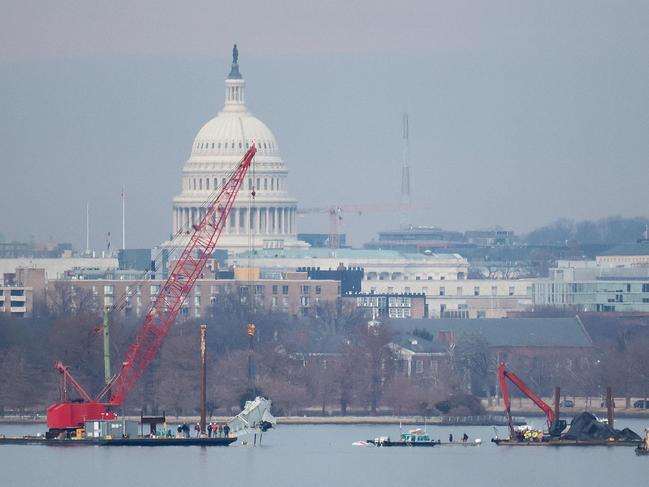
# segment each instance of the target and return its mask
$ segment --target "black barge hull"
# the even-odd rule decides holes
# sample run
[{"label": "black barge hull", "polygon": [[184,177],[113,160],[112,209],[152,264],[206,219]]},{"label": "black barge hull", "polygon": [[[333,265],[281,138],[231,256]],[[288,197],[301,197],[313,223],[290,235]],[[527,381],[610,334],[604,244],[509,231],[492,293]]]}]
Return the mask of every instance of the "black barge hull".
[{"label": "black barge hull", "polygon": [[521,441],[493,438],[492,442],[500,446],[512,446],[535,447],[563,447],[568,446],[577,447],[598,446],[615,447],[619,446],[628,447],[636,447],[641,443],[637,441],[626,441],[622,440],[618,441],[596,440],[585,441],[567,440],[557,439],[539,442],[529,441]]},{"label": "black barge hull", "polygon": [[0,445],[34,445],[57,446],[138,446],[153,446],[157,447],[162,446],[226,446],[238,440],[236,437],[226,438],[222,437],[212,438],[119,438],[111,439],[101,438],[75,439],[46,439],[43,437],[0,437]]}]

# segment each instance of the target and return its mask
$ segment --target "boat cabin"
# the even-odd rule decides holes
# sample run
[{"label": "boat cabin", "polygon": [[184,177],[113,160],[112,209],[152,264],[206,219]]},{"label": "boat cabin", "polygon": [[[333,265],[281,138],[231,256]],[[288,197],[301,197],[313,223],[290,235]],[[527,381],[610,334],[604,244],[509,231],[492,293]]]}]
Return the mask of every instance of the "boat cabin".
[{"label": "boat cabin", "polygon": [[412,443],[419,442],[431,442],[430,436],[428,434],[419,432],[410,432],[401,434],[401,441]]}]

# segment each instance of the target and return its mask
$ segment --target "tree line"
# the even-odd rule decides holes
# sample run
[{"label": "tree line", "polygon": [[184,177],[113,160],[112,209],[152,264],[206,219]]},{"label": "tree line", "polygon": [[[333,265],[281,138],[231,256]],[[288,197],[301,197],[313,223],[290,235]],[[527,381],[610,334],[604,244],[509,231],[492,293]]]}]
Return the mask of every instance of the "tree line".
[{"label": "tree line", "polygon": [[[396,337],[387,326],[369,326],[366,317],[357,310],[325,306],[314,309],[312,315],[299,317],[246,307],[233,295],[219,295],[207,317],[200,319],[180,319],[174,324],[157,357],[123,405],[123,412],[131,414],[165,412],[169,415],[195,415],[199,410],[199,324],[206,323],[208,327],[208,406],[211,414],[235,414],[246,400],[258,393],[270,397],[278,415],[311,414],[479,414],[483,411],[479,398],[494,399],[499,393],[496,378],[497,361],[503,360],[537,392],[549,396],[558,384],[567,394],[598,397],[607,384],[613,384],[619,396],[643,397],[649,393],[649,360],[644,352],[649,344],[649,337],[628,331],[591,350],[506,354],[495,350],[479,336],[459,336],[449,348],[447,357],[437,363],[435,374],[405,374],[399,355],[391,345]],[[60,359],[91,395],[103,386],[103,341],[100,314],[90,306],[67,309],[59,303],[41,317],[14,319],[0,315],[0,414],[43,410],[59,398],[59,377],[51,364]],[[141,319],[116,315],[110,319],[113,369],[119,364],[141,323]],[[257,329],[251,350],[246,328],[248,323],[254,323]],[[424,332],[412,329],[423,341],[436,339]],[[249,359],[255,365],[254,381],[249,378]]]}]

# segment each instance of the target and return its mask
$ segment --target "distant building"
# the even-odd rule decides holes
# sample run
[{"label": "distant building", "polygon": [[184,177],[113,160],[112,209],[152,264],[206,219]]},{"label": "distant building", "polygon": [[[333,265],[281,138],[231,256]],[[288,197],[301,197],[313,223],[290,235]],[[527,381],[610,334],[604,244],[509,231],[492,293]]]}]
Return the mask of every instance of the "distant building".
[{"label": "distant building", "polygon": [[416,330],[419,335],[426,334],[439,343],[453,344],[465,339],[477,339],[483,341],[493,354],[503,361],[512,356],[540,356],[545,354],[554,355],[560,349],[570,358],[569,351],[587,351],[592,349],[592,340],[578,317],[566,318],[552,318],[467,319],[389,320],[386,323],[389,328],[398,333],[411,333]]},{"label": "distant building", "polygon": [[[310,248],[308,249],[267,249],[256,251],[252,257],[256,266],[264,270],[290,271],[300,268],[338,269],[341,265],[347,268],[364,268],[364,277],[363,286],[369,281],[409,280],[413,281],[439,279],[466,279],[468,268],[468,261],[458,254],[433,253],[427,255],[421,254],[412,254],[395,251],[359,249],[338,249],[334,251],[320,248]],[[246,253],[229,258],[229,264],[245,266],[251,256]]]},{"label": "distant building", "polygon": [[72,255],[72,245],[69,243],[52,243],[40,244],[20,242],[0,242],[0,259],[31,258],[49,258],[68,257]]},{"label": "distant building", "polygon": [[366,318],[412,318],[419,319],[428,317],[428,311],[425,295],[412,293],[404,294],[384,294],[362,293],[356,293],[352,294],[344,294],[341,296],[343,308],[354,308],[366,311]]},{"label": "distant building", "polygon": [[404,229],[388,231],[382,231],[378,233],[378,240],[364,244],[364,248],[371,249],[396,250],[402,252],[413,253],[424,252],[428,251],[433,252],[437,249],[452,247],[461,247],[465,240],[464,236],[462,232],[448,231],[435,227],[417,226],[411,226]]},{"label": "distant building", "polygon": [[440,363],[449,361],[450,356],[448,344],[442,341],[436,340],[427,340],[415,335],[402,333],[397,335],[393,341],[388,345],[397,358],[397,372],[409,377],[425,380],[437,381],[440,377]]},{"label": "distant building", "polygon": [[620,260],[598,260],[592,261],[559,261],[557,267],[550,269],[550,276],[546,279],[539,279],[533,282],[533,304],[535,308],[572,309],[587,312],[649,312],[649,265],[641,266],[629,260],[626,266],[616,266],[615,261],[619,264]]},{"label": "distant building", "polygon": [[28,317],[39,314],[45,311],[46,300],[45,292],[46,286],[45,277],[45,273],[43,269],[19,268],[12,273],[5,273],[3,277],[3,282],[0,288],[0,313],[5,313],[17,318]]},{"label": "distant building", "polygon": [[118,269],[118,259],[113,257],[71,257],[49,258],[32,258],[25,257],[21,258],[12,258],[0,259],[0,275],[7,273],[14,273],[17,268],[27,268],[44,269],[46,278],[53,279],[64,276],[67,271],[71,271],[75,269],[95,269],[103,271],[115,269]]},{"label": "distant building", "polygon": [[[230,72],[225,80],[225,96],[223,109],[199,130],[191,147],[191,153],[183,168],[181,191],[173,200],[172,219],[172,235],[178,237],[173,241],[163,243],[167,247],[184,247],[188,239],[188,233],[205,215],[205,202],[215,197],[249,148],[254,143],[257,149],[253,165],[241,187],[240,193],[232,208],[219,240],[219,247],[233,253],[244,251],[252,244],[256,248],[282,248],[307,247],[307,243],[297,240],[297,200],[288,193],[288,171],[280,155],[278,144],[273,134],[266,124],[247,110],[245,92],[246,84],[239,68],[238,58],[233,58]],[[254,192],[254,200],[249,196]]]},{"label": "distant building", "polygon": [[626,267],[633,266],[649,266],[649,240],[643,239],[635,243],[631,243],[618,245],[607,251],[603,252],[596,257],[597,264],[601,266],[607,265],[612,266],[622,266]]},{"label": "distant building", "polygon": [[363,281],[363,292],[373,294],[417,293],[425,295],[429,318],[504,318],[511,312],[528,310],[532,305],[532,280],[516,279],[468,279],[458,280],[435,279],[433,280]]},{"label": "distant building", "polygon": [[[329,241],[330,235],[322,233],[298,233],[297,237],[298,239],[307,243],[312,247],[320,248],[324,248],[329,247]],[[338,239],[338,247],[341,248],[347,247],[346,240],[346,234],[342,233],[337,235]]]},{"label": "distant building", "polygon": [[[234,279],[217,279],[212,276],[197,281],[181,309],[180,316],[190,318],[198,318],[209,316],[214,311],[213,306],[220,298],[233,299],[237,302],[246,305],[253,299],[254,305],[264,309],[287,313],[291,315],[309,315],[317,312],[320,306],[336,306],[340,295],[340,282],[333,280],[310,280],[305,273],[295,273],[275,279],[261,279],[257,268],[245,273],[243,269],[237,269],[234,274]],[[78,297],[93,296],[98,307],[115,307],[118,312],[126,316],[143,316],[158,296],[164,281],[155,279],[143,281],[120,279],[89,278],[69,275],[62,282],[69,283],[72,289],[72,295]]]},{"label": "distant building", "polygon": [[297,268],[297,272],[305,272],[310,280],[336,280],[341,282],[341,294],[357,293],[361,292],[362,286],[362,281],[364,277],[364,269],[358,267],[348,268],[341,265],[335,269],[323,269],[311,267],[303,267]]},{"label": "distant building", "polygon": [[152,264],[152,254],[151,249],[120,249],[118,252],[118,262],[120,270],[133,270],[146,271],[151,270]]},{"label": "distant building", "polygon": [[466,241],[470,244],[472,244],[484,247],[497,246],[510,246],[518,243],[518,239],[512,230],[501,229],[493,229],[489,230],[480,230],[466,231],[465,234]]}]

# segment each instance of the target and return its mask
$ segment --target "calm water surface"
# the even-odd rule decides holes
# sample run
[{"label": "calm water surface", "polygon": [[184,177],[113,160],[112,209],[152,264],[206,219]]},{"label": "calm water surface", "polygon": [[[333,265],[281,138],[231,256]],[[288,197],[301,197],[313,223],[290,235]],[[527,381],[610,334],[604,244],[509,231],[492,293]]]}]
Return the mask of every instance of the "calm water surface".
[{"label": "calm water surface", "polygon": [[[61,448],[38,446],[0,446],[0,486],[14,487],[33,486],[87,486],[97,487],[120,486],[209,486],[213,485],[281,487],[302,486],[389,486],[408,485],[417,487],[430,485],[515,487],[546,486],[649,486],[649,457],[636,457],[632,448],[515,448],[497,447],[488,441],[495,434],[492,427],[428,427],[433,438],[446,439],[451,431],[457,439],[465,431],[473,438],[481,438],[484,443],[479,448],[435,447],[430,449],[406,448],[365,448],[352,446],[352,442],[382,435],[399,436],[399,426],[324,426],[282,426],[264,435],[263,446],[254,447],[237,444],[227,447],[174,447],[154,448],[132,447],[87,447]],[[17,426],[0,425],[0,434],[21,435],[44,430],[42,425]],[[639,433],[648,422],[639,420],[618,420],[616,427],[629,426]],[[534,419],[539,427],[542,419]]]}]

